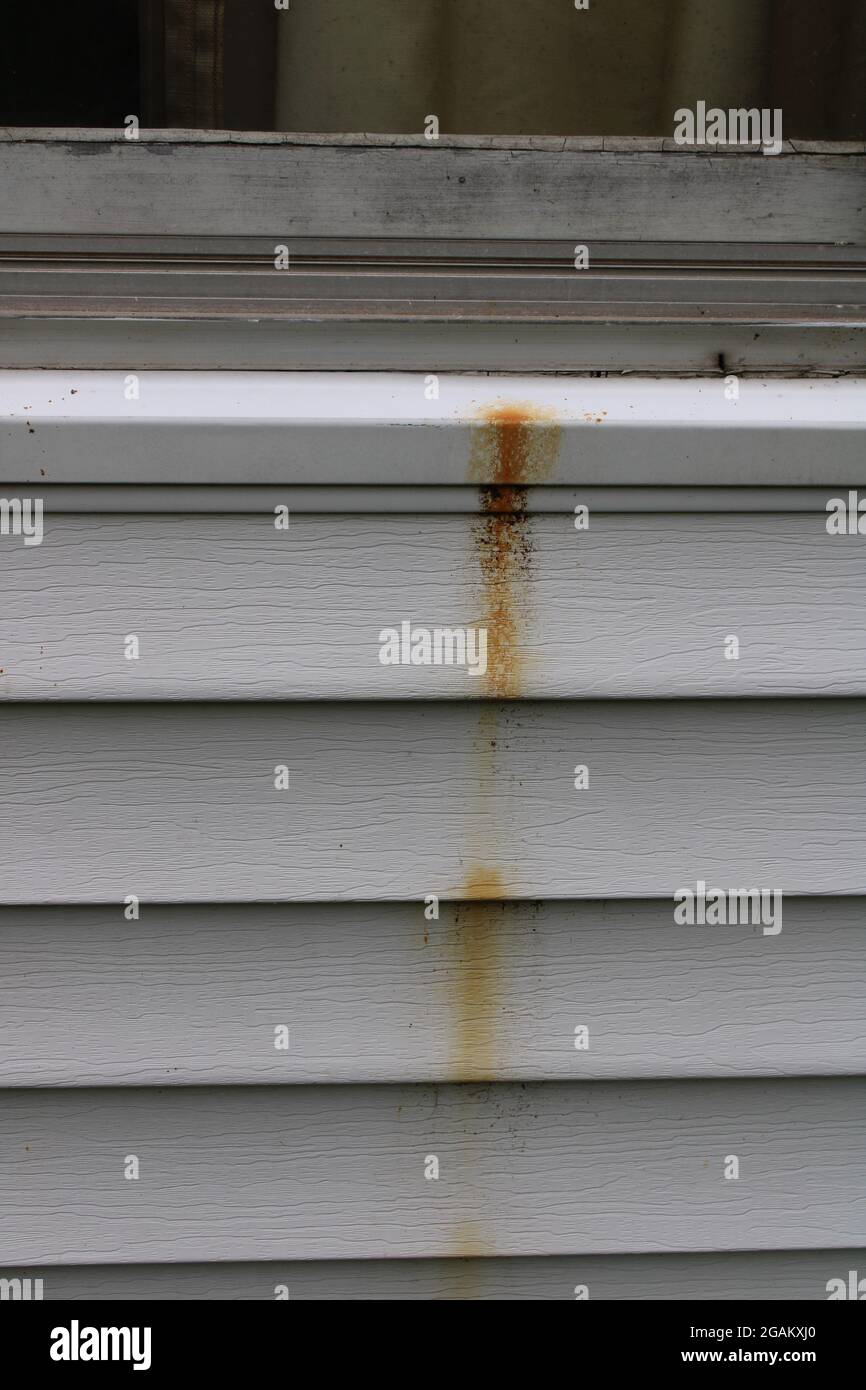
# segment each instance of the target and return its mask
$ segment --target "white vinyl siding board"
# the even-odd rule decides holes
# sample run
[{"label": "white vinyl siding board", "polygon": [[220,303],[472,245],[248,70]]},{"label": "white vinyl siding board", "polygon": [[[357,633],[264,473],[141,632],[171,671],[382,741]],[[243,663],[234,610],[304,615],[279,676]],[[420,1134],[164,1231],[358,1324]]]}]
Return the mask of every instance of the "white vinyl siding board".
[{"label": "white vinyl siding board", "polygon": [[[858,1074],[866,1069],[866,922],[859,898],[786,898],[782,933],[768,938],[751,925],[677,926],[669,900],[442,904],[438,921],[425,919],[421,903],[143,906],[139,922],[124,921],[121,906],[4,908],[0,912],[0,1086],[326,1085],[336,1082],[617,1079]],[[272,1031],[281,1020],[292,1030],[290,1051],[275,1051]],[[576,1051],[573,1032],[579,1023],[590,1028],[590,1049]]]},{"label": "white vinyl siding board", "polygon": [[597,1255],[497,1258],[388,1259],[230,1263],[109,1265],[26,1267],[20,1275],[43,1279],[44,1300],[271,1300],[286,1286],[292,1300],[574,1300],[577,1286],[587,1286],[591,1299],[728,1300],[813,1300],[825,1298],[828,1280],[848,1277],[849,1269],[864,1268],[866,1250],[834,1250],[650,1255]]},{"label": "white vinyl siding board", "polygon": [[[478,897],[666,897],[701,877],[721,888],[774,888],[789,893],[866,893],[866,784],[861,774],[866,706],[861,700],[705,701],[688,702],[356,704],[127,705],[6,705],[0,721],[2,848],[0,880],[4,902],[121,902],[129,892],[154,901],[360,901]],[[580,763],[590,768],[590,788],[575,792],[573,770]],[[276,766],[290,767],[291,792],[274,790]]]},{"label": "white vinyl siding board", "polygon": [[[478,514],[376,513],[377,490],[370,490],[368,515],[294,514],[288,532],[274,530],[273,494],[235,515],[72,515],[47,511],[43,544],[31,547],[6,537],[0,545],[0,582],[7,595],[0,614],[0,700],[478,699],[496,688],[464,667],[382,666],[379,632],[402,621],[453,628],[484,621],[498,586],[484,581],[486,526]],[[521,693],[532,698],[713,696],[866,695],[866,547],[858,537],[828,535],[823,505],[801,513],[592,514],[588,531],[575,532],[570,493],[545,503],[560,510],[531,517],[517,526],[527,563],[511,580]],[[125,661],[121,638],[133,630],[140,637],[142,658]],[[740,660],[724,659],[726,634],[740,637]],[[88,508],[88,490],[79,487],[73,505]],[[171,488],[158,489],[158,504],[171,506]]]},{"label": "white vinyl siding board", "polygon": [[[120,1263],[216,1260],[645,1253],[757,1249],[822,1249],[866,1243],[866,1085],[860,1077],[774,1080],[608,1082],[427,1086],[278,1087],[127,1089],[71,1092],[9,1091],[3,1097],[0,1155],[0,1207],[7,1264]],[[125,1182],[121,1165],[125,1154],[136,1153],[145,1179]],[[738,1152],[743,1174],[738,1182],[723,1181],[724,1158]],[[434,1152],[440,1159],[440,1181],[424,1180],[424,1157]]]}]

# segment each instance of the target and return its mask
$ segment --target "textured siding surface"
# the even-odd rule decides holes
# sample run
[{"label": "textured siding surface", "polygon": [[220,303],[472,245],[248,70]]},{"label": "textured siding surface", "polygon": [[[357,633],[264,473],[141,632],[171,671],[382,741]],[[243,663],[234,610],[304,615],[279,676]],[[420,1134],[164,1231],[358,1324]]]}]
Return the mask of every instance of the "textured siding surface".
[{"label": "textured siding surface", "polygon": [[[779,1081],[519,1083],[485,1085],[126,1089],[73,1092],[14,1091],[4,1098],[5,1145],[0,1165],[0,1191],[16,1200],[4,1214],[4,1246],[10,1263],[146,1262],[299,1258],[571,1254],[577,1244],[587,1253],[807,1248],[866,1243],[866,1087],[860,1078],[787,1078]],[[722,1180],[724,1157],[736,1148],[744,1176],[734,1183]],[[139,1157],[142,1177],[125,1182],[121,1165],[129,1152]],[[425,1160],[434,1153],[439,1159],[439,1181],[425,1180]]]},{"label": "textured siding surface", "polygon": [[[866,892],[866,786],[862,774],[866,721],[866,700],[737,701],[401,703],[337,704],[118,704],[8,705],[3,716],[3,897],[6,902],[121,902],[130,893],[155,901],[423,899],[432,892],[447,898],[665,896],[702,878],[721,888],[750,887],[825,894]],[[289,768],[289,791],[275,792],[275,768]],[[589,787],[576,793],[574,767],[589,768]]]},{"label": "textured siding surface", "polygon": [[[0,582],[8,596],[0,615],[0,699],[179,699],[474,698],[490,695],[496,672],[484,680],[459,667],[384,666],[377,660],[379,632],[402,621],[452,627],[488,619],[500,586],[480,569],[488,524],[483,515],[296,515],[288,532],[278,532],[264,507],[255,515],[119,516],[48,515],[42,546],[0,548]],[[598,515],[585,533],[575,532],[573,511],[568,507],[535,517],[523,527],[527,555],[519,568],[507,553],[501,563],[520,622],[513,645],[523,695],[544,698],[836,694],[866,693],[866,547],[829,539],[822,514]],[[123,659],[123,635],[139,632],[144,659],[134,663]],[[741,660],[724,660],[724,638],[733,631],[741,641]]]},{"label": "textured siding surface", "polygon": [[[327,380],[313,383],[304,420],[296,381],[263,423],[247,400],[238,419],[201,434],[205,398],[149,424],[129,422],[100,378],[83,422],[7,412],[0,465],[4,494],[31,495],[41,467],[65,492],[37,547],[0,535],[0,1278],[43,1278],[46,1298],[431,1298],[687,1298],[826,1298],[826,1285],[866,1260],[866,539],[827,535],[823,500],[858,484],[865,418],[854,384],[819,383],[839,413],[832,428],[789,382],[768,385],[777,414],[759,407],[725,436],[722,409],[708,431],[692,383],[659,398],[660,439],[644,433],[657,382],[634,385],[638,419],[564,429],[549,473],[538,472],[551,440],[511,417],[451,430],[421,419],[363,429],[332,383],[340,423],[323,433]],[[402,622],[486,627],[487,670],[381,665],[379,633]],[[689,926],[674,920],[674,893],[697,886],[784,894],[778,933],[761,921]],[[235,506],[235,487],[254,483],[330,492],[330,505],[293,509],[289,530],[275,531],[273,507]],[[645,494],[707,481],[738,484],[738,498],[666,508]],[[575,531],[571,483],[609,489],[586,531]],[[432,490],[471,489],[473,505],[430,506]],[[574,416],[586,381],[555,388]],[[595,383],[624,412],[624,383]],[[545,507],[533,509],[526,487],[548,481]],[[379,483],[405,495],[389,510]],[[792,507],[791,489],[823,489]]]},{"label": "textured siding surface", "polygon": [[523,1257],[333,1260],[227,1262],[29,1267],[18,1270],[18,1278],[42,1278],[44,1299],[137,1299],[266,1300],[288,1295],[292,1300],[409,1300],[572,1300],[579,1294],[594,1299],[813,1300],[825,1298],[829,1280],[847,1277],[849,1269],[863,1268],[866,1250],[827,1250],[716,1252],[710,1255],[647,1254]]},{"label": "textured siding surface", "polygon": [[[856,1074],[866,1069],[866,960],[862,906],[857,898],[785,898],[783,931],[769,941],[752,925],[690,929],[673,924],[669,899],[441,904],[439,921],[426,920],[421,903],[147,906],[139,922],[125,921],[119,906],[0,908],[0,1083],[9,1086],[178,1085],[377,1081],[558,1080]],[[274,1051],[273,1028],[285,1021],[291,1025],[291,1050]],[[590,1050],[576,1051],[573,1031],[581,1024],[591,1029]]]}]

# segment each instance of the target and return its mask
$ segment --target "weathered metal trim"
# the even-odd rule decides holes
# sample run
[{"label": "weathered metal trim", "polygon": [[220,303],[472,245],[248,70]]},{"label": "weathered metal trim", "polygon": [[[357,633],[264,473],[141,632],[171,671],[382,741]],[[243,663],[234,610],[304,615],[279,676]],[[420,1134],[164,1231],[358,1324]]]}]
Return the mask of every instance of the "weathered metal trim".
[{"label": "weathered metal trim", "polygon": [[462,313],[436,319],[420,314],[383,318],[311,315],[219,316],[213,303],[200,304],[195,316],[153,317],[154,305],[148,305],[141,317],[130,318],[128,305],[115,317],[88,317],[92,305],[67,304],[54,316],[44,302],[32,311],[0,309],[0,369],[230,370],[482,372],[515,373],[587,373],[632,372],[701,375],[720,378],[728,372],[807,376],[818,373],[866,373],[866,323],[817,322],[800,317],[787,323],[724,322],[707,315],[703,320],[638,320],[544,321],[534,318],[469,319]]},{"label": "weathered metal trim", "polygon": [[748,149],[658,149],[643,145],[601,149],[558,143],[426,143],[417,139],[367,140],[201,140],[156,138],[149,131],[133,142],[116,132],[10,134],[0,145],[0,231],[16,234],[53,232],[130,234],[263,235],[281,242],[292,236],[425,236],[434,213],[439,234],[445,237],[563,239],[573,243],[612,239],[789,243],[803,241],[866,244],[866,160],[860,152],[806,154],[787,149],[775,157]]}]

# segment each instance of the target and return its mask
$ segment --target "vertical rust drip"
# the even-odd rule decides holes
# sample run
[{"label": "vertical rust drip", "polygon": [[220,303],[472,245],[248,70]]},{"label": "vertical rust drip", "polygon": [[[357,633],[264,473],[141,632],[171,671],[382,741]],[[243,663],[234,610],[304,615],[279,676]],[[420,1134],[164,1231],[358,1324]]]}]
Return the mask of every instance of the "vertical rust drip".
[{"label": "vertical rust drip", "polygon": [[500,871],[475,866],[470,872],[464,885],[464,901],[453,904],[453,937],[450,951],[453,970],[449,1043],[449,1071],[456,1081],[487,1081],[496,1079],[501,1066],[498,1032],[501,1007],[501,907],[498,901],[504,895]]},{"label": "vertical rust drip", "polygon": [[[480,579],[481,613],[476,622],[487,629],[488,663],[474,746],[474,803],[465,861],[468,866],[461,889],[461,900],[453,905],[450,984],[449,1072],[455,1081],[490,1083],[500,1078],[507,1061],[507,1044],[501,1037],[504,977],[502,953],[505,904],[519,868],[497,825],[496,787],[499,767],[507,748],[509,719],[498,701],[519,698],[525,689],[525,629],[530,610],[528,584],[533,572],[533,538],[527,503],[529,486],[553,476],[561,432],[552,412],[528,403],[498,403],[483,410],[474,424],[468,478],[479,486],[480,515],[472,527],[472,551]],[[451,1246],[460,1263],[455,1266],[454,1288],[467,1297],[475,1271],[468,1258],[496,1253],[488,1237],[489,1223],[483,1206],[455,1224]],[[469,1172],[474,1162],[471,1125],[466,1134],[465,1161]],[[470,1092],[466,1104],[477,1104]]]},{"label": "vertical rust drip", "polygon": [[496,822],[498,767],[507,743],[508,719],[497,701],[519,697],[523,690],[523,635],[529,611],[527,583],[532,574],[532,531],[527,509],[527,487],[553,475],[562,432],[552,412],[530,403],[498,403],[484,408],[473,426],[468,477],[479,485],[481,514],[472,527],[472,552],[480,575],[482,612],[477,622],[488,629],[488,664],[484,692],[488,699],[480,705],[474,748],[474,803],[465,861],[468,866],[453,917],[454,986],[451,1002],[450,1071],[455,1080],[495,1080],[503,1068],[503,1049],[499,1035],[501,1012],[503,903],[520,872],[504,843]]},{"label": "vertical rust drip", "polygon": [[531,578],[533,550],[531,523],[527,513],[528,486],[551,476],[555,467],[561,432],[551,412],[527,403],[499,403],[484,409],[474,429],[469,464],[469,479],[478,483],[481,515],[473,527],[473,547],[481,578],[482,615],[479,621],[488,631],[488,664],[485,693],[494,698],[516,698],[522,693],[525,661],[521,638],[527,615],[526,581]]}]

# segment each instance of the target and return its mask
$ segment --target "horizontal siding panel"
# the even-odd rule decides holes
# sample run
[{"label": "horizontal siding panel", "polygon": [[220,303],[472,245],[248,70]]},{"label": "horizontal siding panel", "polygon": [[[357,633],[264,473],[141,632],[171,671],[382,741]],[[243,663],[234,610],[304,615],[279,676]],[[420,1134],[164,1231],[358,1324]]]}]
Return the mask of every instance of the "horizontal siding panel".
[{"label": "horizontal siding panel", "polygon": [[99,483],[268,484],[490,484],[547,483],[613,485],[850,486],[866,483],[866,379],[748,379],[740,381],[737,400],[727,399],[726,378],[558,377],[437,374],[438,397],[418,372],[136,371],[136,396],[121,371],[0,371],[0,482],[4,487]]},{"label": "horizontal siding panel", "polygon": [[830,1279],[842,1278],[847,1283],[849,1270],[866,1267],[866,1249],[696,1255],[652,1255],[414,1260],[407,1259],[147,1265],[50,1266],[0,1272],[0,1277],[42,1278],[44,1300],[271,1300],[288,1296],[293,1300],[573,1300],[581,1286],[590,1300],[825,1300]]},{"label": "horizontal siding panel", "polygon": [[[866,547],[855,537],[828,536],[824,515],[592,515],[588,531],[575,532],[572,512],[531,517],[297,515],[287,531],[275,531],[273,509],[254,516],[49,516],[42,546],[27,546],[7,536],[1,543],[0,697],[40,699],[463,698],[509,693],[541,697],[866,694]],[[405,621],[430,627],[486,626],[489,652],[486,676],[472,675],[465,667],[381,665],[379,634]],[[124,636],[132,630],[140,637],[141,658],[124,659]],[[740,638],[740,660],[725,660],[725,637],[731,632]]]},{"label": "horizontal siding panel", "polygon": [[[449,898],[664,897],[703,878],[716,887],[833,895],[865,892],[866,785],[862,774],[866,706],[858,700],[855,701],[542,702],[200,705],[4,705],[0,717],[2,859],[0,893],[4,902],[120,901],[130,894],[156,901],[420,899],[433,892]],[[575,791],[574,767],[589,767],[589,788]],[[275,768],[289,768],[290,788],[275,791]]]},{"label": "horizontal siding panel", "polygon": [[[675,925],[669,902],[441,904],[439,921],[426,920],[421,904],[144,907],[140,922],[124,921],[121,908],[6,908],[0,911],[0,1086],[54,1086],[458,1081],[866,1073],[866,918],[860,899],[793,899],[785,902],[783,933],[771,940],[749,926],[702,928]],[[289,1027],[289,1050],[275,1050],[275,1029]],[[589,1049],[575,1049],[575,1028],[589,1028]]]},{"label": "horizontal siding panel", "polygon": [[[845,1248],[866,1242],[866,1084],[861,1079],[545,1083],[422,1087],[389,1086],[80,1091],[6,1091],[0,1098],[0,1212],[5,1263],[60,1264],[229,1260],[692,1252],[717,1250]],[[722,1169],[729,1154],[740,1158],[740,1180],[724,1181]],[[139,1159],[139,1180],[123,1178],[129,1155]],[[430,1155],[439,1158],[439,1181],[424,1180]]]}]

